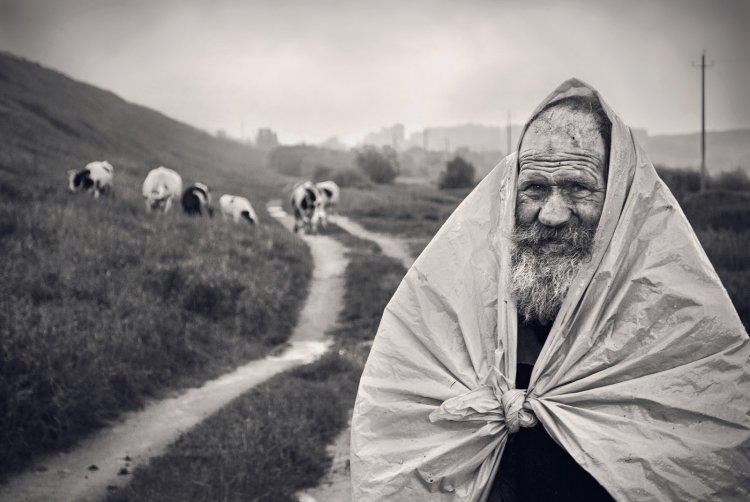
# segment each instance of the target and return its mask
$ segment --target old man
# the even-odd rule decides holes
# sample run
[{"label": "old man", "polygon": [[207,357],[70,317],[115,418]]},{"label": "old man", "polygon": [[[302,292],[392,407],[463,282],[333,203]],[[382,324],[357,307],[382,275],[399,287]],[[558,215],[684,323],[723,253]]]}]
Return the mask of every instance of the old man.
[{"label": "old man", "polygon": [[667,500],[748,499],[750,495],[750,341],[723,287],[680,209],[625,126],[592,88],[575,79],[563,84],[541,104],[525,128],[517,154],[507,157],[461,204],[408,273],[386,309],[361,381],[352,426],[352,481],[354,500]]}]

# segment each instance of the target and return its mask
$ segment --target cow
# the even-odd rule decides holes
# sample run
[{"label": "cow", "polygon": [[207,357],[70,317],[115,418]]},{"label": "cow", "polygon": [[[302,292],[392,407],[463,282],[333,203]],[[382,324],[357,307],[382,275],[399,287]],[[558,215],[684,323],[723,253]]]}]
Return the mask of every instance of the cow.
[{"label": "cow", "polygon": [[315,184],[321,194],[322,204],[325,209],[326,215],[335,211],[340,199],[340,189],[337,183],[330,181],[322,181]]},{"label": "cow", "polygon": [[69,186],[69,192],[85,191],[93,193],[94,197],[97,198],[103,193],[112,193],[114,171],[113,167],[107,160],[90,162],[82,170],[68,170]]},{"label": "cow", "polygon": [[184,213],[191,216],[208,214],[211,217],[213,217],[213,208],[211,202],[211,195],[208,186],[202,183],[197,182],[185,189],[182,195],[181,202]]},{"label": "cow", "polygon": [[173,199],[181,197],[183,183],[180,175],[172,169],[161,166],[150,171],[144,181],[142,191],[145,202],[146,211],[160,210],[166,213],[172,207]]},{"label": "cow", "polygon": [[251,204],[247,198],[228,194],[223,194],[219,200],[219,204],[222,215],[222,219],[225,221],[231,217],[235,223],[239,223],[243,219],[253,225],[257,224],[257,216]]},{"label": "cow", "polygon": [[304,228],[307,233],[316,233],[321,222],[325,223],[325,209],[322,205],[322,198],[316,186],[312,182],[308,181],[296,186],[293,190],[291,197],[291,203],[294,213],[295,220],[294,227],[294,233],[298,232],[300,228]]}]

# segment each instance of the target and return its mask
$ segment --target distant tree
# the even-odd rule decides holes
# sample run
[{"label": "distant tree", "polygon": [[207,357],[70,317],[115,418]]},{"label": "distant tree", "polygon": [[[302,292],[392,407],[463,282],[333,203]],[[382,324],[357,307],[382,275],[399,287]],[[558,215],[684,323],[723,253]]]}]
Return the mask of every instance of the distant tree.
[{"label": "distant tree", "polygon": [[375,183],[384,184],[392,183],[398,174],[399,170],[398,157],[396,152],[391,148],[383,148],[382,151],[374,147],[367,146],[356,153],[356,163],[361,170]]},{"label": "distant tree", "polygon": [[441,175],[438,185],[440,189],[446,189],[470,187],[474,185],[474,181],[475,169],[473,165],[459,156],[457,156],[446,164],[446,169]]}]

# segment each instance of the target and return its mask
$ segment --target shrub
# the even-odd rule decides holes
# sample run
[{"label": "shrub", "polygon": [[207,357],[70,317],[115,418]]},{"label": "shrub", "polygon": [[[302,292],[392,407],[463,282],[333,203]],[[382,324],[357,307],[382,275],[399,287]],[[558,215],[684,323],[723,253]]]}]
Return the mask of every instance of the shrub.
[{"label": "shrub", "polygon": [[682,200],[686,194],[698,192],[700,188],[700,174],[698,171],[691,169],[671,168],[657,165],[656,168],[658,174],[678,200]]},{"label": "shrub", "polygon": [[719,190],[742,191],[750,190],[750,179],[744,169],[737,167],[735,170],[726,172],[711,176],[708,184],[711,189]]},{"label": "shrub", "polygon": [[446,164],[446,170],[441,175],[438,184],[439,188],[443,189],[462,188],[469,187],[474,185],[475,168],[472,164],[461,157],[457,156]]},{"label": "shrub", "polygon": [[356,157],[356,163],[362,170],[373,182],[381,184],[391,184],[398,174],[399,170],[399,166],[396,152],[391,149],[385,148],[381,151],[373,147],[366,147],[357,152]]},{"label": "shrub", "polygon": [[331,178],[335,182],[341,187],[350,187],[365,188],[370,186],[370,182],[361,171],[354,169],[343,169],[335,172]]}]

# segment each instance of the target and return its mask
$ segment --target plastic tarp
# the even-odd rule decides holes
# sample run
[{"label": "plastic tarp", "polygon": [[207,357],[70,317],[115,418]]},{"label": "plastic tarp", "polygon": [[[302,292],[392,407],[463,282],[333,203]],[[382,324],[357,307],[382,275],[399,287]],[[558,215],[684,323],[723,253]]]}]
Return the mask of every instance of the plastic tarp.
[{"label": "plastic tarp", "polygon": [[[407,273],[385,311],[361,380],[352,423],[352,482],[355,501],[406,500],[410,501],[483,500],[488,496],[509,433],[537,419],[555,440],[617,500],[750,500],[750,343],[733,305],[678,204],[658,176],[625,124],[601,101],[613,124],[607,192],[591,258],[574,280],[532,372],[529,390],[514,389],[518,315],[507,288],[510,244],[508,238],[514,223],[517,169],[516,155],[507,156],[462,202]],[[578,80],[566,81],[538,107],[570,95],[596,95],[596,91]]]}]

